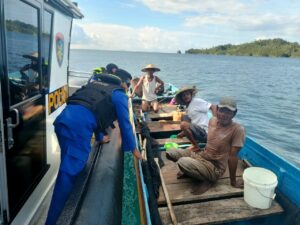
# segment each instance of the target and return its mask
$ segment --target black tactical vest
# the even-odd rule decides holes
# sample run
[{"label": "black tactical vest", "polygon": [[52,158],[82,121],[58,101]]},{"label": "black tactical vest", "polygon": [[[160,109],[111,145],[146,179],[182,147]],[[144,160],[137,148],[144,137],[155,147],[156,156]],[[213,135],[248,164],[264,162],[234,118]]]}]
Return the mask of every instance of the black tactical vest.
[{"label": "black tactical vest", "polygon": [[112,92],[118,89],[124,91],[124,90],[120,85],[110,84],[102,82],[94,81],[82,87],[76,91],[73,95],[68,98],[67,104],[78,104],[86,107],[91,110],[94,114],[97,122],[97,129],[95,132],[103,131],[110,126],[114,127],[113,126],[113,122],[117,119],[115,108],[112,102]]}]

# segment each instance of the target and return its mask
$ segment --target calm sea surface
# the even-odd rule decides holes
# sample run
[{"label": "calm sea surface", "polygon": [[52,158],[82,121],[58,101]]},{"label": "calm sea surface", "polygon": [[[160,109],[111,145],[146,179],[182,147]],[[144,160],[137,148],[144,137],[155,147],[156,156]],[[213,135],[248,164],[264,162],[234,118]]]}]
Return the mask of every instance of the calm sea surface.
[{"label": "calm sea surface", "polygon": [[300,168],[300,59],[255,57],[219,56],[152,53],[82,50],[71,50],[70,57],[70,70],[89,71],[96,67],[103,66],[109,63],[114,63],[127,70],[134,76],[140,76],[142,68],[147,64],[152,63],[158,66],[161,70],[157,75],[167,83],[171,83],[179,87],[186,85],[196,85],[199,91],[197,96],[216,104],[221,96],[232,96],[238,101],[238,113],[235,119],[243,125],[246,129],[247,135],[255,140],[260,144],[277,153]]}]

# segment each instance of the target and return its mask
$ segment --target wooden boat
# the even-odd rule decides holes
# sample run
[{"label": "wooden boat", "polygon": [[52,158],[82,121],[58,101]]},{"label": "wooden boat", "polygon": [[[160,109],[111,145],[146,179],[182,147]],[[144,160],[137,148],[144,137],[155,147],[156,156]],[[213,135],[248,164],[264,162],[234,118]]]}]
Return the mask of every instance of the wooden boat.
[{"label": "wooden boat", "polygon": [[[165,189],[160,188],[159,195],[157,201],[158,209],[162,224],[270,224],[300,224],[300,193],[298,189],[300,186],[300,170],[279,156],[255,142],[247,136],[245,145],[239,154],[240,160],[238,165],[237,174],[238,178],[242,179],[244,169],[251,166],[263,167],[272,171],[277,175],[278,181],[278,185],[276,189],[276,198],[272,203],[271,207],[267,209],[260,209],[249,206],[244,200],[243,195],[245,190],[234,188],[230,185],[229,175],[228,170],[217,183],[212,185],[202,182],[198,182],[190,178],[177,179],[176,175],[178,171],[175,163],[165,159],[164,143],[174,142],[183,148],[187,146],[189,140],[185,139],[170,138],[171,135],[177,134],[180,130],[179,122],[172,120],[175,107],[166,103],[171,100],[172,96],[162,96],[163,100],[158,113],[150,112],[146,113],[141,113],[140,106],[140,99],[133,99],[135,112],[137,117],[141,117],[147,124],[150,130],[151,137],[155,139],[159,145],[164,160],[165,166],[161,168],[162,182]],[[140,137],[141,144],[145,139]],[[141,131],[137,129],[138,137]]]},{"label": "wooden boat", "polygon": [[[82,14],[76,5],[69,0],[0,0],[1,17],[0,44],[1,48],[0,59],[0,94],[0,200],[0,224],[23,225],[44,223],[51,197],[51,188],[54,183],[60,160],[59,148],[52,123],[63,109],[68,96],[83,84],[81,80],[71,84],[68,58],[72,22],[73,18],[83,18]],[[149,191],[145,183],[141,162],[134,159],[130,153],[122,154],[120,134],[118,128],[109,131],[112,141],[108,144],[101,146],[94,146],[87,165],[80,176],[60,218],[57,224],[126,224],[130,225],[147,224],[154,224],[150,215],[148,195]],[[246,145],[241,153],[241,158],[247,159],[251,164],[268,168],[275,172],[279,178],[278,193],[278,202],[284,211],[272,221],[273,217],[267,216],[266,223],[271,221],[275,224],[291,224],[296,223],[299,217],[300,193],[297,189],[299,185],[299,169],[291,165],[281,158],[251,140],[247,139]],[[157,130],[151,134],[163,145],[169,135],[178,132],[178,123],[171,124],[156,122],[166,130]],[[38,68],[30,73],[37,76],[35,82],[29,82],[22,76],[24,72],[24,64],[30,63],[33,58],[37,62]],[[172,117],[171,113],[175,108],[167,108],[161,113],[159,118],[148,116],[151,121],[168,120]],[[174,94],[175,87],[171,84],[159,101],[163,102]],[[162,196],[158,201],[162,217],[166,206]],[[173,200],[175,212],[180,205],[178,198]],[[84,72],[84,82],[89,78],[89,73]],[[193,204],[201,200],[194,200],[189,197]],[[137,132],[137,142],[142,141]],[[182,142],[178,140],[179,145],[187,144]],[[165,168],[172,166],[167,164]],[[188,186],[190,182],[184,182]],[[27,71],[25,75],[31,74]]]}]

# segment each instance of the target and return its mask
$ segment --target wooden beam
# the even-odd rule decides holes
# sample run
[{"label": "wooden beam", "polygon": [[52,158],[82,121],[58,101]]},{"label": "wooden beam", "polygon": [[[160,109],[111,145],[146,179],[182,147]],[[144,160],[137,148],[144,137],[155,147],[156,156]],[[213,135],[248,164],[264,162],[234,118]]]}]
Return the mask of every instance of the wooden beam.
[{"label": "wooden beam", "polygon": [[161,181],[162,186],[161,186],[163,190],[165,199],[166,199],[167,204],[169,213],[170,213],[171,220],[173,225],[177,225],[178,224],[177,221],[172,205],[171,200],[170,202],[168,191],[164,182],[164,179],[162,175],[158,161],[158,158],[155,158],[155,161],[159,170]]},{"label": "wooden beam", "polygon": [[160,139],[156,139],[156,140],[160,146],[164,146],[165,143],[170,142],[171,142],[179,144],[187,144],[191,142],[185,137],[183,138],[170,138]]},{"label": "wooden beam", "polygon": [[[239,196],[243,196],[243,189],[235,188],[230,185],[230,181],[228,177],[228,179],[220,179],[216,184],[210,184],[206,182],[198,182],[194,181],[194,182],[185,183],[167,184],[169,195],[170,201],[173,203],[180,203],[200,201],[208,200],[227,197]],[[160,194],[158,200],[158,204],[161,205],[167,204],[163,194]]]},{"label": "wooden beam", "polygon": [[[187,224],[191,225],[196,224],[198,225],[203,224],[215,224],[226,223],[251,219],[266,216],[273,214],[278,214],[283,212],[282,207],[274,201],[270,209],[257,209],[250,206],[246,203],[242,197],[239,198],[234,198],[212,201],[197,203],[183,205],[173,206],[175,213],[180,224]],[[164,225],[171,224],[171,222],[167,208],[163,207],[164,208],[159,208],[161,218]]]}]

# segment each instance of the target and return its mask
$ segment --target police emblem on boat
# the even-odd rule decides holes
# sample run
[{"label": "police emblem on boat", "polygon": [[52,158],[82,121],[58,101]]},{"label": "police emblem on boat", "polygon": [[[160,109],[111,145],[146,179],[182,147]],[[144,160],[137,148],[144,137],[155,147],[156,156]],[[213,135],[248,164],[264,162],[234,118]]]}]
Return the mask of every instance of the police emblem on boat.
[{"label": "police emblem on boat", "polygon": [[56,54],[58,63],[61,68],[61,66],[63,61],[64,51],[64,37],[62,33],[58,32],[55,37],[56,43]]}]

